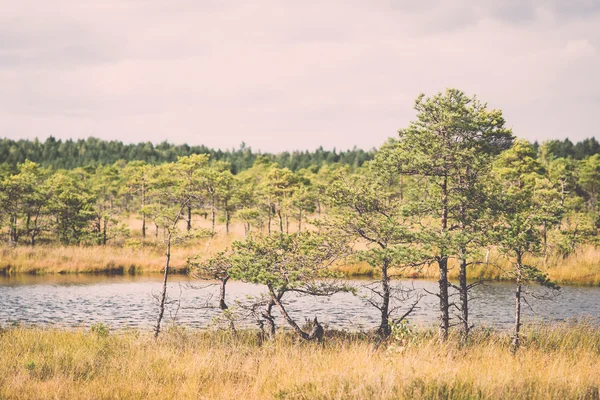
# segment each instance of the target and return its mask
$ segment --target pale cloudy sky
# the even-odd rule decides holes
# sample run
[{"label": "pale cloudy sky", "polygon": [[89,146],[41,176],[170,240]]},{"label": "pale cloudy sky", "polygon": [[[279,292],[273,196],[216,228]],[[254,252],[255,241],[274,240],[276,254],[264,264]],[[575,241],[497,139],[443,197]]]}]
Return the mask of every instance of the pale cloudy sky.
[{"label": "pale cloudy sky", "polygon": [[575,140],[600,134],[597,121],[600,115],[600,0],[425,0],[417,1],[369,0],[271,1],[261,0],[0,0],[0,138],[78,138],[91,136],[127,141],[167,141],[230,148],[244,141],[255,149],[267,151],[324,148],[374,147],[378,146],[414,117],[413,100],[421,91],[429,95],[453,86],[476,95],[493,107],[502,109],[516,135],[527,139],[568,138]]}]

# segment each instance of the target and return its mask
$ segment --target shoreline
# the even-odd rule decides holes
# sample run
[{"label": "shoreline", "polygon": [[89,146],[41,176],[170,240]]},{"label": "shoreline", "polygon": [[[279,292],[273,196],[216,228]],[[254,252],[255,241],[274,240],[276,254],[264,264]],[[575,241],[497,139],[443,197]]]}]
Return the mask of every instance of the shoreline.
[{"label": "shoreline", "polygon": [[[140,276],[150,276],[163,277],[163,272],[159,270],[146,270],[135,267],[131,267],[127,270],[123,267],[96,270],[68,271],[49,271],[37,269],[32,269],[25,271],[13,271],[0,267],[0,277],[6,278],[24,276],[34,276],[38,277],[51,276],[75,276],[79,275],[88,276],[127,276],[131,277]],[[372,279],[378,279],[379,275],[374,271],[366,273],[359,272],[353,273],[344,273],[343,279],[355,280]],[[410,273],[412,274],[399,275],[393,280],[422,280],[435,281],[437,277],[426,274]],[[600,287],[600,283],[595,278],[592,282],[570,281],[556,281],[557,284],[565,286],[590,287]],[[468,282],[475,282],[479,281],[484,282],[513,283],[514,279],[498,277],[474,277],[470,276]],[[168,276],[188,276],[188,268],[175,268],[171,267],[171,271]],[[449,280],[454,282],[458,282],[458,277],[450,275]]]},{"label": "shoreline", "polygon": [[[29,275],[60,275],[77,274],[128,275],[163,274],[163,262],[162,248],[149,244],[143,247],[103,246],[72,246],[0,247],[0,276]],[[553,259],[544,267],[539,268],[560,285],[600,287],[600,248],[588,247],[570,257],[563,259]],[[186,260],[199,254],[203,257],[208,257],[228,246],[231,240],[200,242],[176,249],[173,254],[171,269],[174,275],[186,274],[188,270]],[[510,270],[510,264],[505,260],[495,255],[486,266],[482,264],[471,266],[468,279],[474,281],[481,280],[495,282],[511,282],[503,271]],[[348,278],[378,278],[378,271],[363,263],[351,263],[331,267]],[[435,264],[418,270],[404,271],[399,270],[393,271],[404,279],[437,279],[437,269]],[[449,271],[449,279],[458,279],[458,268],[451,264]],[[540,260],[533,259],[527,261],[534,264]]]}]

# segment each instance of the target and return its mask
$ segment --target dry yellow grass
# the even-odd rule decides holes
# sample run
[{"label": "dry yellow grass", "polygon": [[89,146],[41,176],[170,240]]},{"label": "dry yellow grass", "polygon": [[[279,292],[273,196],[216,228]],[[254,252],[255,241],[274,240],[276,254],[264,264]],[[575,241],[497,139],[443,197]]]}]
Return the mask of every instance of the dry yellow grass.
[{"label": "dry yellow grass", "polygon": [[[141,240],[141,222],[132,216],[127,222],[131,230],[133,241],[115,244],[111,243],[105,246],[80,246],[38,245],[34,247],[26,245],[12,246],[0,245],[0,273],[9,274],[25,273],[34,274],[73,273],[157,273],[162,271],[164,266],[164,244],[161,240],[162,230],[155,239],[153,226],[148,228],[148,235],[145,240]],[[225,225],[217,224],[215,228],[216,234],[212,238],[189,241],[182,244],[173,246],[171,263],[174,271],[185,271],[186,259],[199,254],[208,257],[230,246],[234,240],[239,240],[245,238],[243,224],[231,224],[229,234],[225,234]],[[210,229],[210,221],[203,218],[195,218],[193,224],[194,228]],[[181,222],[180,228],[185,231],[185,222]],[[290,231],[297,228],[291,225]]]},{"label": "dry yellow grass", "polygon": [[[149,226],[148,237],[143,245],[127,246],[113,244],[105,246],[39,246],[32,248],[26,245],[15,247],[0,247],[0,273],[10,274],[23,273],[157,273],[162,271],[164,262],[164,251],[162,243],[154,238],[154,230]],[[574,254],[566,258],[552,256],[545,260],[531,257],[525,260],[548,273],[549,277],[561,284],[600,285],[600,248],[589,246],[581,246]],[[187,258],[200,254],[209,256],[230,246],[233,241],[245,238],[243,224],[235,223],[230,225],[230,233],[226,235],[224,224],[217,224],[214,238],[194,241],[175,246],[172,255],[172,264],[175,270],[184,271]],[[489,263],[469,266],[469,276],[473,279],[500,280],[506,279],[505,271],[510,270],[510,262],[493,250],[488,259]],[[334,268],[348,276],[377,276],[376,271],[365,263],[341,264]],[[435,279],[438,275],[437,265],[433,264],[417,270],[393,271],[406,277]],[[133,215],[127,222],[132,231],[132,235],[141,245],[141,222]],[[210,228],[210,220],[198,217],[193,220],[193,227]],[[451,259],[449,274],[450,279],[458,279],[458,269]],[[296,221],[290,221],[290,233],[297,230]],[[364,248],[360,242],[356,248]],[[180,228],[186,229],[183,221]],[[278,229],[275,222],[272,229]]]},{"label": "dry yellow grass", "polygon": [[180,329],[167,331],[155,343],[148,332],[128,332],[105,335],[83,330],[74,331],[15,328],[3,330],[0,337],[0,399],[145,399],[403,399],[475,399],[500,399],[517,398],[540,399],[598,399],[600,395],[600,330],[589,322],[525,329],[524,346],[516,356],[511,356],[506,335],[481,331],[475,333],[473,343],[465,347],[459,347],[453,339],[440,346],[429,332],[421,332],[403,349],[390,352],[389,343],[377,344],[367,338],[349,334],[329,337],[323,347],[312,343],[298,342],[287,335],[259,346],[254,333],[242,332],[236,338],[225,332],[187,332]]},{"label": "dry yellow grass", "polygon": [[[164,249],[160,246],[150,245],[133,248],[114,246],[66,246],[9,247],[0,248],[0,273],[12,274],[17,273],[33,273],[37,274],[56,273],[126,273],[159,272],[164,268]],[[232,239],[226,238],[219,238],[211,240],[203,240],[183,246],[175,247],[172,253],[172,262],[173,270],[184,270],[186,265],[186,259],[200,253],[209,255],[226,247]]]},{"label": "dry yellow grass", "polygon": [[[532,265],[536,265],[539,269],[548,274],[549,278],[561,284],[585,285],[600,286],[600,248],[589,246],[582,246],[573,254],[565,258],[556,256],[550,257],[545,261],[541,258],[533,257],[526,257],[525,262]],[[500,280],[508,279],[506,272],[511,270],[510,262],[495,251],[492,251],[487,263],[475,264],[469,267],[469,279]],[[410,278],[419,278],[436,279],[438,275],[438,268],[436,263],[416,269],[394,270],[391,273]],[[351,276],[356,275],[372,276],[377,274],[375,270],[363,262],[334,267],[339,271]],[[454,280],[458,279],[458,266],[455,260],[449,260],[449,278]]]},{"label": "dry yellow grass", "polygon": [[[26,245],[14,247],[8,246],[0,247],[0,273],[10,274],[23,273],[45,274],[54,273],[144,273],[161,272],[164,267],[164,243],[153,236],[153,232],[149,232],[149,236],[145,241],[137,240],[132,244],[109,244],[105,246],[70,246],[40,245],[32,247]],[[234,225],[229,235],[224,234],[224,227],[217,225],[217,233],[213,238],[197,240],[173,246],[171,263],[174,271],[181,271],[185,270],[187,258],[200,254],[209,256],[230,246],[232,242],[244,236],[243,227]],[[205,222],[196,224],[196,226],[207,227]],[[141,240],[141,234],[133,236]]]},{"label": "dry yellow grass", "polygon": [[577,249],[575,253],[566,259],[554,259],[550,261],[546,270],[551,278],[565,284],[575,284],[582,283],[596,286],[600,285],[600,249],[590,246],[584,246]]},{"label": "dry yellow grass", "polygon": [[[149,240],[145,246],[138,247],[104,246],[41,246],[33,247],[25,246],[0,248],[0,272],[5,274],[28,273],[43,274],[54,273],[158,273],[163,269],[164,261],[163,248]],[[581,248],[573,255],[565,259],[550,259],[545,267],[542,260],[529,260],[537,265],[553,279],[562,284],[600,285],[600,249],[589,246]],[[184,271],[187,258],[198,254],[209,256],[229,246],[233,240],[241,238],[235,234],[228,235],[220,234],[213,238],[201,240],[174,248],[172,262],[175,270]],[[477,279],[500,280],[505,279],[504,271],[511,269],[509,263],[499,255],[492,254],[489,264],[479,264],[470,267],[470,278]],[[349,276],[377,276],[376,271],[365,263],[336,265],[335,269]],[[395,271],[406,277],[415,278],[437,278],[437,265],[433,264],[417,270]],[[450,262],[449,279],[458,279],[458,268]]]}]

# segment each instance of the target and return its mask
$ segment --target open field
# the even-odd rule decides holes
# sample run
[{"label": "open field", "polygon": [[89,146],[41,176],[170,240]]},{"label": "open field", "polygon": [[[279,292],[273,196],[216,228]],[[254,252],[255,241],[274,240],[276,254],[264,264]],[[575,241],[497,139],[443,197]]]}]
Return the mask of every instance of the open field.
[{"label": "open field", "polygon": [[287,334],[280,334],[276,341],[259,344],[255,332],[241,332],[236,338],[225,332],[191,332],[180,329],[167,330],[155,343],[149,332],[134,331],[113,333],[80,330],[72,331],[14,327],[0,332],[0,399],[101,399],[105,398],[296,399],[369,399],[424,398],[497,399],[518,398],[541,399],[598,399],[600,395],[600,330],[590,322],[583,322],[525,329],[523,347],[515,357],[510,354],[508,337],[501,333],[476,331],[471,345],[459,347],[453,337],[447,344],[439,345],[432,332],[423,331],[407,336],[404,347],[397,341],[378,343],[364,335],[330,334],[323,347],[313,343],[299,342]]}]

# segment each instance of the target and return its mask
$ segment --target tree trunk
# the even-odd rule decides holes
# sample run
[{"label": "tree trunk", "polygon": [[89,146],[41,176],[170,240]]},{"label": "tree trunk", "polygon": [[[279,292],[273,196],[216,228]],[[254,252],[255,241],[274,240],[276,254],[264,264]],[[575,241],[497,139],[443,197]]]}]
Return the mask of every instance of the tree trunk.
[{"label": "tree trunk", "polygon": [[298,219],[298,232],[301,232],[302,220],[302,209],[300,209]]},{"label": "tree trunk", "polygon": [[324,333],[324,329],[322,326],[318,321],[316,315],[313,321],[313,327],[309,335],[308,340],[312,340],[316,339],[319,344],[322,344]]},{"label": "tree trunk", "polygon": [[278,211],[277,209],[277,214],[279,219],[280,231],[282,234],[283,232],[283,219],[280,208]]},{"label": "tree trunk", "polygon": [[226,278],[221,279],[220,288],[219,309],[224,310],[228,309],[228,307],[225,301],[226,289],[226,284],[229,278],[230,277],[226,277]]},{"label": "tree trunk", "polygon": [[230,215],[227,202],[226,201],[224,206],[225,208],[225,216],[226,232],[227,236],[229,234],[230,216]]},{"label": "tree trunk", "polygon": [[379,335],[383,337],[387,337],[391,331],[389,324],[389,313],[390,291],[390,279],[388,275],[388,263],[389,262],[385,261],[382,270],[381,284],[382,286],[382,305],[380,310],[381,312],[381,322],[378,331]]},{"label": "tree trunk", "polygon": [[215,233],[215,224],[216,216],[215,199],[214,194],[211,199],[211,234],[214,235]]},{"label": "tree trunk", "polygon": [[270,236],[271,232],[271,223],[272,217],[271,213],[272,209],[270,205],[269,204],[268,217],[268,233]]},{"label": "tree trunk", "polygon": [[[229,308],[228,307],[225,301],[226,293],[226,284],[229,279],[229,277],[224,278],[220,279],[220,289],[219,308],[223,311],[227,310]],[[236,330],[234,320],[231,314],[225,314],[226,317],[229,321],[230,329],[232,333],[236,333]]]},{"label": "tree trunk", "polygon": [[272,315],[272,309],[275,304],[272,299],[267,305],[267,306],[265,310],[262,315],[268,326],[268,333],[269,339],[273,339],[275,335],[276,329],[274,318]]},{"label": "tree trunk", "polygon": [[11,243],[16,245],[18,240],[17,227],[17,217],[13,215],[10,218],[9,236],[9,240]]},{"label": "tree trunk", "polygon": [[440,316],[439,337],[440,342],[443,342],[447,340],[449,332],[450,319],[449,314],[449,304],[448,283],[448,279],[447,275],[448,271],[448,259],[444,257],[439,259],[438,262],[440,276],[439,283]]},{"label": "tree trunk", "polygon": [[145,190],[145,182],[142,182],[142,200],[141,198],[142,206],[142,238],[145,239],[146,237],[146,215],[144,210],[145,206],[146,195]]},{"label": "tree trunk", "polygon": [[26,231],[29,236],[30,230],[30,225],[31,217],[29,213],[27,213],[26,218]]},{"label": "tree trunk", "polygon": [[192,219],[192,213],[191,206],[188,206],[187,209],[187,231],[190,231],[192,227],[191,223]]},{"label": "tree trunk", "polygon": [[512,352],[516,353],[520,346],[520,338],[521,316],[521,302],[522,282],[521,255],[517,255],[516,272],[516,281],[515,304],[514,329],[512,344]]},{"label": "tree trunk", "polygon": [[404,179],[403,175],[400,175],[399,190],[400,190],[399,195],[401,201],[405,200],[404,199]]},{"label": "tree trunk", "polygon": [[38,212],[33,222],[33,228],[30,233],[31,242],[31,246],[34,247],[36,243],[36,238],[40,230],[40,228],[38,224],[39,214],[39,209]]},{"label": "tree trunk", "polygon": [[104,217],[103,222],[103,230],[102,235],[103,233],[102,240],[103,246],[105,246],[107,242],[107,221],[106,217]]},{"label": "tree trunk", "polygon": [[548,255],[547,236],[547,222],[543,221],[542,231],[543,233],[543,245],[544,259],[543,257],[544,266],[547,266]]},{"label": "tree trunk", "polygon": [[467,261],[464,257],[460,259],[459,281],[459,285],[461,308],[461,318],[462,326],[461,339],[463,343],[467,342],[470,330],[469,321],[468,298],[467,271]]},{"label": "tree trunk", "polygon": [[[470,328],[469,323],[468,293],[469,289],[467,282],[467,268],[468,264],[467,257],[467,247],[465,243],[460,247],[459,280],[459,286],[460,308],[461,314],[460,318],[462,323],[461,338],[462,343],[466,344],[468,340]],[[467,222],[465,200],[461,201],[459,209],[460,215],[459,227],[462,232],[466,234],[466,220]],[[463,177],[459,173],[458,180],[460,187],[466,189]],[[470,175],[468,166],[466,170],[466,176]]]},{"label": "tree trunk", "polygon": [[[440,276],[439,281],[440,319],[439,339],[442,343],[447,340],[449,332],[450,321],[449,312],[448,276],[448,256],[445,248],[442,246],[438,260],[439,272]],[[441,225],[441,232],[443,236],[447,232],[448,216],[448,196],[447,183],[448,179],[445,175],[441,186],[442,190],[442,202]]]},{"label": "tree trunk", "polygon": [[278,307],[287,323],[304,339],[307,340],[309,339],[309,334],[303,331],[287,312],[282,304],[280,300],[281,296],[276,296],[272,289],[268,288],[270,293],[273,301]]},{"label": "tree trunk", "polygon": [[164,314],[166,297],[167,293],[167,285],[171,253],[171,234],[170,231],[167,238],[166,255],[166,260],[163,279],[163,285],[160,299],[159,308],[159,313],[156,324],[154,333],[154,337],[157,338],[160,332],[161,322]]},{"label": "tree trunk", "polygon": [[33,222],[33,228],[30,228],[29,224],[30,225],[29,217],[28,215],[27,228],[30,239],[30,243],[32,247],[34,247],[36,243],[36,237],[38,233],[39,229],[37,221],[38,221],[39,215],[39,209],[37,213],[35,219],[31,222]]}]

